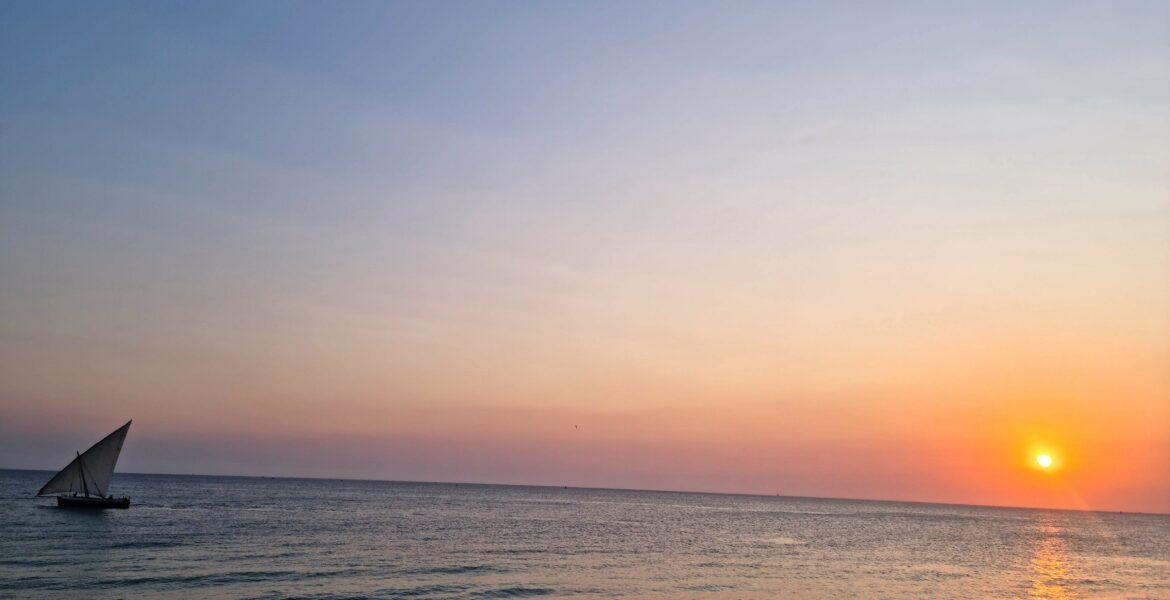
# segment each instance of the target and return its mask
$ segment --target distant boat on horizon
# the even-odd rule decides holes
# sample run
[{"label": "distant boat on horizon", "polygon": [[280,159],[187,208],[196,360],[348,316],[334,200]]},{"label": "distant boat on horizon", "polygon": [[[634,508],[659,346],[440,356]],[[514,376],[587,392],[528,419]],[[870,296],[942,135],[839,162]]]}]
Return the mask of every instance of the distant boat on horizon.
[{"label": "distant boat on horizon", "polygon": [[115,498],[108,491],[115,467],[132,420],[95,444],[83,453],[78,451],[76,458],[54,476],[38,491],[37,496],[57,494],[57,506],[71,508],[129,508],[130,501],[129,497]]}]

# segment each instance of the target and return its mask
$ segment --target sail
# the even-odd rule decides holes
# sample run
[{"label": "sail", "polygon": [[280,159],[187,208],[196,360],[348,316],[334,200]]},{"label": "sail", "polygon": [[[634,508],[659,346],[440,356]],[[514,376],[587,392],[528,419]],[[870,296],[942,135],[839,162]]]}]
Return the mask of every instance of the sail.
[{"label": "sail", "polygon": [[132,420],[79,455],[42,487],[37,496],[56,493],[80,493],[90,495],[106,496],[109,484],[125,438]]}]

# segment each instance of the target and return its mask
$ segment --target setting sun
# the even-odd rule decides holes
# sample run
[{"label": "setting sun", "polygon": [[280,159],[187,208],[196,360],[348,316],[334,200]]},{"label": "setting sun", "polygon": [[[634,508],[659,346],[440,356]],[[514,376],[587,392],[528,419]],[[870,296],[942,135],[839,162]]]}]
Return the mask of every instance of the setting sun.
[{"label": "setting sun", "polygon": [[1036,463],[1041,467],[1046,469],[1052,466],[1053,462],[1052,458],[1047,454],[1041,454],[1036,457]]}]

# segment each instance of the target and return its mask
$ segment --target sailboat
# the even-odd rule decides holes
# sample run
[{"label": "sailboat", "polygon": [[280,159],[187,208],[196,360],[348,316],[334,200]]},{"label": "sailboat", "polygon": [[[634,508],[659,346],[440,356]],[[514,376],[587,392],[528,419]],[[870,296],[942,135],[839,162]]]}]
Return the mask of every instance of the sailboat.
[{"label": "sailboat", "polygon": [[115,498],[109,494],[108,488],[124,441],[132,421],[128,422],[98,442],[83,453],[78,452],[76,458],[47,482],[38,492],[37,496],[57,494],[58,507],[81,508],[129,508],[130,501],[129,497]]}]

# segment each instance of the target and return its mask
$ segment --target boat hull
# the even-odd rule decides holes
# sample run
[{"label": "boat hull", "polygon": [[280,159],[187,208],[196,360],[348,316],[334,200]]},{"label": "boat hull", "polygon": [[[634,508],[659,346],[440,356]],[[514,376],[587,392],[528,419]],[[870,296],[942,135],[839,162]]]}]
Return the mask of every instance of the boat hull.
[{"label": "boat hull", "polygon": [[129,497],[119,498],[83,497],[65,496],[58,496],[57,501],[58,507],[65,508],[92,509],[129,509],[130,501]]}]

